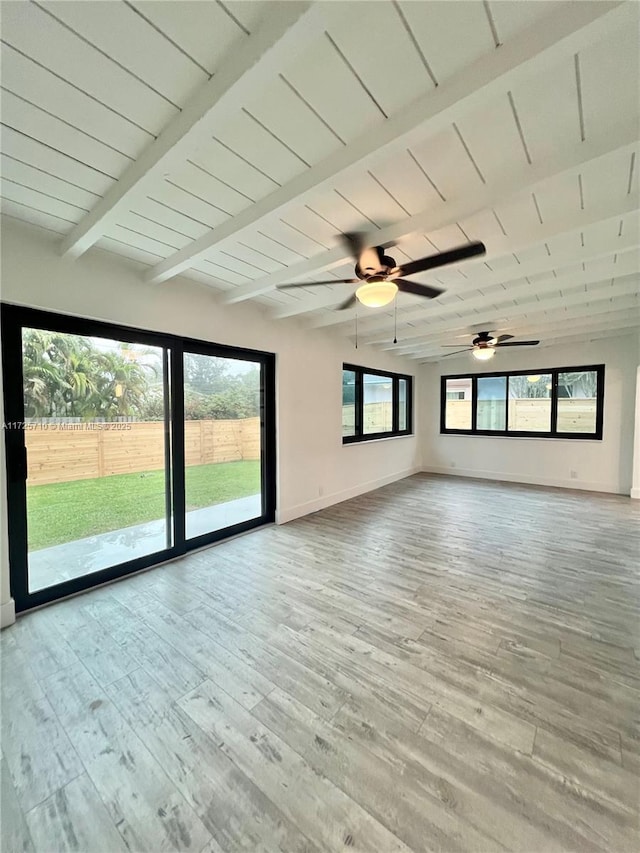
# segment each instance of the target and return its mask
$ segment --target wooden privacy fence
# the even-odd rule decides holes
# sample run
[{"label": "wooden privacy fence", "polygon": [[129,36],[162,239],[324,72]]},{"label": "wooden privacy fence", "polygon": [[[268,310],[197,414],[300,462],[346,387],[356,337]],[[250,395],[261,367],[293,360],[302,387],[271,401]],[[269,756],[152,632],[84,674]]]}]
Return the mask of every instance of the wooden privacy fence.
[{"label": "wooden privacy fence", "polygon": [[[392,425],[392,402],[364,403],[364,426],[365,432],[382,431],[385,429],[390,429]],[[355,421],[355,409],[354,404],[343,406],[342,415],[343,435],[353,430]]]},{"label": "wooden privacy fence", "polygon": [[[551,400],[547,398],[516,399],[509,399],[509,428],[518,431],[548,431],[550,427],[550,408]],[[589,399],[560,398],[558,402],[558,432],[595,432],[596,399]],[[469,429],[471,425],[471,400],[447,400],[446,405],[446,426],[451,429]],[[479,421],[480,429],[483,421]]]},{"label": "wooden privacy fence", "polygon": [[[32,425],[26,432],[26,442],[28,457],[28,485],[49,484],[121,474],[159,470],[164,469],[164,424],[160,422],[133,422],[120,424],[88,423]],[[245,460],[256,460],[260,458],[260,420],[256,417],[236,420],[198,420],[185,422],[185,458],[186,466]]]}]

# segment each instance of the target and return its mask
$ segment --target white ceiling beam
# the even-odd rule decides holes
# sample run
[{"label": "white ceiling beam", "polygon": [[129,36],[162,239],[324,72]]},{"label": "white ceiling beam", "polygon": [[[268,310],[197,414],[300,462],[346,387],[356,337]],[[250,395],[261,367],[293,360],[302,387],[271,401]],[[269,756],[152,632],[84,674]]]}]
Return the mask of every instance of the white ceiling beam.
[{"label": "white ceiling beam", "polygon": [[[544,297],[559,292],[569,295],[580,290],[587,296],[589,292],[588,288],[596,288],[604,282],[610,282],[614,276],[619,282],[623,276],[636,275],[640,274],[640,252],[629,252],[618,256],[617,264],[610,263],[611,274],[609,276],[601,270],[586,271],[578,275],[563,276],[533,285],[525,283],[508,288],[504,291],[488,296],[473,297],[458,303],[449,303],[447,314],[421,322],[422,333],[433,339],[442,334],[449,334],[452,324],[459,325],[460,315],[469,316],[473,321],[466,326],[477,327],[472,317],[479,310],[502,310],[502,306],[516,310],[521,307],[525,309],[534,304],[544,308]],[[392,348],[388,341],[389,318],[387,318],[386,328],[383,334],[377,332],[375,336],[369,336],[365,333],[360,333],[360,340],[368,345],[380,345],[381,349]],[[415,327],[411,325],[399,324],[397,329],[406,341],[405,335],[421,335],[420,331],[414,332]],[[518,305],[518,300],[526,299],[533,293],[540,298],[539,302],[526,301]]]},{"label": "white ceiling beam", "polygon": [[[547,181],[577,173],[587,164],[595,165],[598,160],[614,153],[630,153],[637,148],[637,123],[631,123],[626,127],[606,136],[606,140],[585,141],[529,167],[516,180],[512,177],[474,190],[472,204],[466,199],[445,203],[440,211],[427,210],[379,231],[366,233],[365,238],[371,245],[402,245],[402,240],[417,233],[431,232],[456,224],[521,194],[541,191]],[[341,246],[289,267],[285,270],[260,278],[257,282],[271,288],[297,277],[302,278],[319,269],[334,267],[350,260]],[[297,303],[274,315],[278,319],[284,318],[328,307],[341,300],[341,290],[336,297],[327,293],[315,298],[307,295]],[[487,240],[488,259],[499,252],[509,251],[509,237]],[[559,227],[557,221],[548,236],[554,236]],[[483,234],[472,234],[472,239],[483,239]],[[328,255],[335,259],[325,264]],[[540,233],[537,239],[545,239]],[[236,296],[230,294],[231,301]]]},{"label": "white ceiling beam", "polygon": [[[563,56],[571,56],[620,27],[633,25],[632,3],[600,2],[589,3],[562,2],[550,15],[504,45],[482,57],[438,87],[397,112],[374,129],[366,131],[355,140],[296,177],[279,189],[153,267],[145,276],[149,281],[160,282],[178,274],[221,242],[252,226],[265,216],[272,215],[294,202],[301,204],[323,189],[331,188],[337,177],[356,165],[365,170],[380,160],[449,125],[482,99],[489,99],[507,91],[522,78],[530,76],[553,60]],[[262,279],[239,287],[226,297],[226,301],[235,302],[264,294],[275,285]]]},{"label": "white ceiling beam", "polygon": [[77,258],[99,240],[124,212],[128,212],[135,200],[146,195],[148,191],[157,186],[157,181],[181,164],[202,140],[210,137],[212,123],[224,121],[236,112],[244,101],[252,97],[289,61],[303,51],[310,38],[316,37],[323,27],[319,5],[306,2],[271,4],[262,26],[230,55],[219,71],[197,90],[195,94],[176,117],[167,125],[160,135],[124,173],[108,192],[68,235],[62,245],[62,255]]},{"label": "white ceiling beam", "polygon": [[[347,298],[353,290],[354,285],[339,284],[336,281],[337,287],[330,290],[326,288],[321,290],[322,295],[316,298],[310,298],[308,294],[304,292],[304,288],[300,287],[301,297],[298,301],[289,304],[277,311],[272,315],[273,319],[283,319],[300,315],[314,311],[330,308],[347,299]],[[296,290],[286,291],[288,293],[296,293]]]},{"label": "white ceiling beam", "polygon": [[[500,310],[487,309],[490,316],[478,317],[477,327],[493,331],[503,327],[509,329],[523,318],[534,323],[539,319],[549,321],[550,314],[554,315],[553,319],[569,319],[579,316],[594,316],[607,310],[616,310],[640,306],[639,278],[628,276],[626,281],[612,285],[603,283],[603,290],[550,299],[535,310],[513,306],[509,316],[501,315]],[[428,335],[415,340],[415,345],[411,352],[406,350],[400,354],[410,358],[419,357],[415,354],[423,351],[429,344]]]},{"label": "white ceiling beam", "polygon": [[[635,325],[627,326],[613,326],[600,329],[581,329],[576,332],[552,337],[542,341],[537,349],[542,349],[566,344],[579,343],[625,336],[634,334],[637,328]],[[441,364],[442,357],[432,356],[421,359],[417,364]],[[457,372],[454,366],[461,359],[467,359],[463,354],[458,358],[452,359],[451,370],[447,364],[447,373]],[[500,359],[500,353],[495,357]],[[504,370],[508,370],[507,365]]]},{"label": "white ceiling beam", "polygon": [[597,340],[616,338],[632,335],[636,331],[635,327],[626,328],[622,327],[617,328],[613,327],[610,329],[606,329],[599,331],[585,331],[560,337],[541,344],[542,349],[543,347],[563,345],[568,343],[589,342]]},{"label": "white ceiling beam", "polygon": [[[628,321],[632,326],[640,320],[640,304],[634,294],[626,294],[612,300],[596,303],[596,310],[591,303],[589,309],[591,313],[587,313],[582,305],[568,307],[564,313],[556,312],[555,316],[549,317],[544,312],[514,316],[511,320],[503,320],[498,324],[487,330],[497,334],[509,333],[521,339],[542,339],[554,332],[565,332],[576,325],[587,328],[597,323],[614,320],[619,323]],[[476,333],[467,332],[461,336],[460,329],[453,329],[449,335],[444,335],[436,341],[414,343],[413,347],[398,352],[399,356],[414,359],[430,354],[446,355],[445,347],[451,352],[450,345],[458,341],[460,350],[466,345],[470,345]],[[599,310],[599,305],[606,310]],[[563,320],[557,320],[560,315]]]},{"label": "white ceiling beam", "polygon": [[[604,291],[623,291],[627,293],[640,292],[640,279],[637,272],[590,282],[581,287],[576,287],[571,284],[571,280],[565,281],[566,294],[545,299],[539,302],[529,302],[519,305],[514,300],[532,293],[532,289],[519,288],[517,293],[506,291],[500,298],[468,300],[469,304],[465,309],[460,302],[460,311],[450,310],[448,318],[445,322],[449,324],[463,313],[468,325],[478,326],[482,324],[481,316],[501,314],[516,316],[534,313],[534,308],[539,313],[547,310],[547,306],[561,309],[567,305],[587,303],[599,298]],[[436,335],[443,328],[443,324],[428,324],[412,331],[408,328],[397,330],[403,341],[402,346],[409,347],[416,341],[431,338],[435,330]],[[365,335],[358,336],[364,345],[374,345],[379,342],[385,349],[388,345],[388,329],[386,335],[373,340]],[[562,286],[551,286],[559,283],[554,280],[545,290],[542,295],[557,293],[562,290]]]},{"label": "white ceiling beam", "polygon": [[[566,335],[568,331],[577,332],[597,331],[607,328],[632,328],[640,324],[640,307],[621,310],[615,310],[601,313],[596,315],[580,316],[571,315],[561,322],[549,323],[531,321],[509,327],[509,333],[520,340],[539,339],[543,344],[554,337]],[[438,346],[425,348],[407,357],[415,359],[430,357],[441,359],[447,355],[447,351]],[[464,349],[465,345],[471,345],[473,335],[469,334],[467,340],[461,340],[459,348]],[[500,329],[495,332],[500,333]]]},{"label": "white ceiling beam", "polygon": [[[465,293],[501,284],[507,287],[509,283],[527,277],[563,269],[618,253],[630,251],[637,247],[639,237],[635,230],[629,229],[619,237],[613,236],[610,240],[600,243],[596,251],[589,251],[588,245],[582,254],[571,251],[544,257],[541,261],[518,266],[511,272],[499,270],[475,280],[462,280],[456,286],[448,285],[445,291],[450,295],[455,293],[464,298]],[[402,322],[412,322],[439,316],[451,310],[450,303],[443,304],[437,300],[403,310],[398,316]],[[360,313],[359,319],[364,335],[386,327],[388,321],[384,312],[368,310]],[[312,320],[313,328],[319,328],[353,322],[354,310],[333,313]],[[600,214],[594,215],[590,224],[617,223],[626,213],[618,213],[603,220],[598,219]],[[538,245],[537,241],[513,245],[511,252],[519,253]],[[637,206],[637,200],[629,196],[623,206],[614,206],[619,210],[629,212],[628,208]],[[553,236],[566,237],[580,231],[587,226],[583,224]],[[486,302],[490,297],[484,297]],[[461,300],[460,311],[463,304]]]}]

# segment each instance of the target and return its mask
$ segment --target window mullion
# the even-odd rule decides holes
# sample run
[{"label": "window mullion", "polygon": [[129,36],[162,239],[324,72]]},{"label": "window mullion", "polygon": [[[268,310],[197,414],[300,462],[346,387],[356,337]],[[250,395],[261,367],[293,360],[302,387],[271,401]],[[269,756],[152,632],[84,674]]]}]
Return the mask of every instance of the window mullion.
[{"label": "window mullion", "polygon": [[506,397],[505,402],[505,433],[508,434],[509,430],[509,404],[510,382],[510,378],[509,374],[505,374],[505,393]]},{"label": "window mullion", "polygon": [[551,374],[551,435],[558,435],[558,393],[559,371],[556,369],[551,369]]},{"label": "window mullion", "polygon": [[399,377],[392,377],[392,432],[396,435],[399,431]]},{"label": "window mullion", "polygon": [[472,384],[472,406],[471,429],[473,433],[477,432],[477,376],[471,376]]}]

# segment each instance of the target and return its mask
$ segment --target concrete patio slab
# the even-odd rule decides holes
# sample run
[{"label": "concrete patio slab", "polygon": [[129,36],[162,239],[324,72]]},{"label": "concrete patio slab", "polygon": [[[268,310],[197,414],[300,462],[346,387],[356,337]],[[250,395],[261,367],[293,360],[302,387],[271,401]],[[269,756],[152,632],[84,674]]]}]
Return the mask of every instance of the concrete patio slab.
[{"label": "concrete patio slab", "polygon": [[[165,520],[158,520],[113,531],[35,551],[29,554],[29,591],[33,592],[72,579],[160,551],[167,547]],[[261,496],[258,494],[209,507],[188,512],[186,519],[186,534],[189,539],[261,516]]]}]

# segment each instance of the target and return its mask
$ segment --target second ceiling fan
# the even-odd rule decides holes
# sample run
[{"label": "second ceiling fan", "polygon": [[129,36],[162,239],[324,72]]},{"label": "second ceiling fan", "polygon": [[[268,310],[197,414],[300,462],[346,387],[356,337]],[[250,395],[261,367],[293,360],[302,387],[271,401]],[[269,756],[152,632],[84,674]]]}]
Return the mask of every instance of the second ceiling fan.
[{"label": "second ceiling fan", "polygon": [[357,233],[346,233],[341,236],[343,242],[356,260],[355,272],[356,278],[341,280],[337,279],[315,282],[301,282],[278,285],[279,289],[320,286],[335,284],[360,284],[355,292],[336,308],[340,311],[353,307],[358,301],[368,307],[383,307],[391,302],[399,291],[432,299],[443,293],[441,289],[406,280],[406,277],[432,269],[461,261],[468,258],[486,254],[486,246],[481,242],[472,242],[456,248],[397,266],[393,258],[385,254],[384,246],[370,247],[363,242],[364,235]]},{"label": "second ceiling fan", "polygon": [[[446,354],[442,357],[447,357],[459,354],[465,352],[471,352],[474,358],[482,361],[491,359],[495,354],[496,348],[507,347],[536,346],[541,342],[539,340],[519,341],[513,341],[513,335],[505,334],[495,336],[489,331],[480,331],[472,341],[471,346],[461,349],[456,350],[456,352]],[[460,345],[445,345],[445,347],[456,347]]]}]

